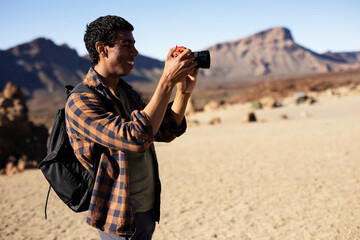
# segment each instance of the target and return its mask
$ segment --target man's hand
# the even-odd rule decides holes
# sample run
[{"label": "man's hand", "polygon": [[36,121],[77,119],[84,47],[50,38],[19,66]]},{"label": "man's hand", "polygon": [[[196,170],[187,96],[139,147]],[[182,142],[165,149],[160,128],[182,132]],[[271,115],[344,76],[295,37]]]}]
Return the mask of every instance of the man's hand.
[{"label": "man's hand", "polygon": [[[169,50],[168,54],[166,58],[164,70],[162,75],[161,80],[164,81],[171,83],[172,88],[173,87],[179,82],[181,82],[185,80],[185,78],[189,78],[189,74],[190,75],[192,80],[194,75],[196,80],[196,77],[194,74],[195,66],[198,64],[194,61],[195,57],[191,55],[191,50],[189,49],[185,49],[179,56],[175,57],[173,57],[173,53],[174,53],[177,47],[177,45]],[[193,84],[188,84],[191,85]]]},{"label": "man's hand", "polygon": [[194,89],[196,84],[197,76],[199,72],[199,68],[196,68],[192,71],[194,72],[189,73],[183,80],[178,82],[176,86],[177,86],[177,92],[181,93],[182,94],[188,94],[190,95]]},{"label": "man's hand", "polygon": [[180,126],[180,125],[183,120],[187,104],[191,95],[191,94],[195,87],[196,83],[197,76],[199,72],[199,68],[194,68],[187,76],[177,83],[177,90],[175,98],[172,106],[172,110],[173,116],[177,125]]},{"label": "man's hand", "polygon": [[[197,63],[194,61],[195,57],[191,55],[191,50],[187,49],[178,56],[174,57],[172,56],[177,47],[177,46],[171,48],[166,58],[164,70],[163,74],[153,96],[147,105],[143,110],[148,116],[152,127],[152,131],[155,136],[163,120],[172,91],[175,86],[178,82],[183,82],[180,87],[180,88],[191,92],[195,86],[196,74],[194,73]],[[181,123],[188,99],[190,94],[185,95],[183,94],[176,94],[176,99],[174,100],[173,109],[177,125]]]}]

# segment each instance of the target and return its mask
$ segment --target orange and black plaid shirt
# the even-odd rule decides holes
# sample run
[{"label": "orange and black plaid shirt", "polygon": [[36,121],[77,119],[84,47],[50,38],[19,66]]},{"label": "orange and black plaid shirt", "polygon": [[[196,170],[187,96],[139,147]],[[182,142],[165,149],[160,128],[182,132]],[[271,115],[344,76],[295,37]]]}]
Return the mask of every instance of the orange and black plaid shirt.
[{"label": "orange and black plaid shirt", "polygon": [[109,88],[105,86],[93,68],[90,69],[83,83],[95,89],[109,100],[105,104],[97,95],[89,93],[72,93],[66,103],[66,125],[71,144],[78,159],[88,170],[92,169],[95,160],[97,146],[100,145],[104,147],[101,154],[93,192],[89,208],[87,220],[88,224],[105,232],[123,235],[132,235],[134,230],[134,224],[129,195],[129,173],[126,152],[130,151],[139,152],[145,151],[149,146],[152,151],[154,160],[155,190],[154,217],[159,222],[160,212],[160,182],[158,172],[158,166],[153,141],[160,141],[169,142],[186,131],[186,123],[185,118],[181,125],[177,126],[172,116],[170,103],[159,131],[154,137],[152,133],[152,128],[149,121],[149,117],[142,110],[145,105],[141,100],[139,95],[126,83],[120,79],[117,87],[122,87],[127,95],[134,110],[129,117],[126,114],[119,99],[111,93]]}]

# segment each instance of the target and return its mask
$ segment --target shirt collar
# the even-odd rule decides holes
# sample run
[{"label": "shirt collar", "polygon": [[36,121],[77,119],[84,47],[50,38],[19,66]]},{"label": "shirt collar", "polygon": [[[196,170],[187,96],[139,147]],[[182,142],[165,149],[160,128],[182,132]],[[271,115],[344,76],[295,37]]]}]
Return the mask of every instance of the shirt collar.
[{"label": "shirt collar", "polygon": [[[91,67],[88,72],[85,78],[83,83],[97,89],[101,89],[105,87],[108,88],[103,82],[101,78],[94,69],[95,68]],[[122,79],[120,77],[118,84],[118,86],[122,87],[124,90],[128,90],[128,91],[132,90],[132,87]]]},{"label": "shirt collar", "polygon": [[93,67],[91,67],[88,72],[83,82],[84,84],[94,88],[99,88],[101,86],[105,86],[102,81],[101,78],[96,72]]}]

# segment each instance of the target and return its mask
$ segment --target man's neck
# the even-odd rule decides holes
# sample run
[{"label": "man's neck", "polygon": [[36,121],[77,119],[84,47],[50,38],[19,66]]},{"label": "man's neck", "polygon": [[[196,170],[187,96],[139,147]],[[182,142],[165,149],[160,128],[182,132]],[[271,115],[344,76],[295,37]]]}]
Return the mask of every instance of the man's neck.
[{"label": "man's neck", "polygon": [[100,76],[103,83],[112,89],[114,89],[115,90],[117,85],[119,81],[119,76],[115,76],[108,73],[105,69],[98,65],[97,64],[94,68],[94,69],[99,76]]}]

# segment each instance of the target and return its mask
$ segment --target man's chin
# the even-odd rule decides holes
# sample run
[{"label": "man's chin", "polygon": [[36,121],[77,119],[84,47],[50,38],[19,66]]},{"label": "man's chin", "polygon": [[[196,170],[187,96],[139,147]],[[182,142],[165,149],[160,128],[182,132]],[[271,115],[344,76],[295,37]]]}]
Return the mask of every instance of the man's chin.
[{"label": "man's chin", "polygon": [[132,70],[127,70],[129,71],[122,71],[119,75],[121,76],[119,77],[123,77],[129,75],[130,75]]}]

